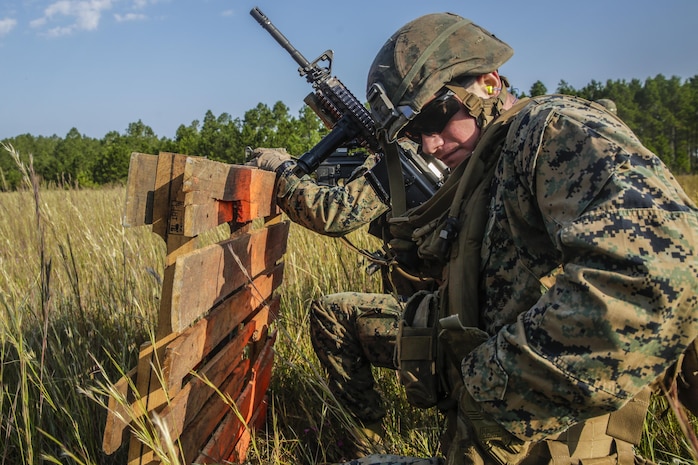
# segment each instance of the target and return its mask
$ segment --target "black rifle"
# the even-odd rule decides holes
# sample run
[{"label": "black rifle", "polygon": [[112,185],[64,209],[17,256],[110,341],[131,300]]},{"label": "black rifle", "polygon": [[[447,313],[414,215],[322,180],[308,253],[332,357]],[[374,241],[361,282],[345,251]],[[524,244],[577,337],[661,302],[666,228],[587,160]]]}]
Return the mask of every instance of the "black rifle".
[{"label": "black rifle", "polygon": [[[331,75],[331,68],[333,57],[333,50],[327,50],[311,63],[300,53],[256,6],[249,12],[257,21],[291,56],[299,65],[298,72],[305,77],[315,90],[303,100],[331,130],[318,144],[298,158],[295,173],[300,176],[315,172],[323,161],[341,147],[362,147],[379,154],[383,152],[376,136],[375,123],[370,113],[339,80]],[[428,163],[416,151],[405,150],[400,146],[398,151],[403,174],[408,208],[418,205],[429,199],[442,184],[445,170],[434,163]],[[380,156],[380,161],[368,174],[367,178],[373,185],[381,200],[389,204],[389,189],[387,168],[384,156]]]},{"label": "black rifle", "polygon": [[354,152],[350,154],[347,148],[339,148],[323,161],[320,164],[316,172],[317,183],[321,185],[334,186],[347,182],[355,172],[359,168],[365,163],[368,154],[363,151]]}]

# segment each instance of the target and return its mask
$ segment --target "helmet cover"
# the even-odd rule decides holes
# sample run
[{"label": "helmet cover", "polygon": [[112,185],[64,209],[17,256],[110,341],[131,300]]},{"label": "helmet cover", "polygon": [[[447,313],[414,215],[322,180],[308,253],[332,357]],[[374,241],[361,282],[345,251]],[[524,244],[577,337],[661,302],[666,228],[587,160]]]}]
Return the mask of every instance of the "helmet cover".
[{"label": "helmet cover", "polygon": [[466,19],[452,13],[435,13],[420,17],[408,23],[391,36],[377,54],[369,70],[367,82],[367,97],[378,128],[387,132],[388,140],[394,140],[398,133],[421,109],[429,100],[447,84],[469,76],[473,77],[495,71],[513,55],[513,49],[488,31]]}]

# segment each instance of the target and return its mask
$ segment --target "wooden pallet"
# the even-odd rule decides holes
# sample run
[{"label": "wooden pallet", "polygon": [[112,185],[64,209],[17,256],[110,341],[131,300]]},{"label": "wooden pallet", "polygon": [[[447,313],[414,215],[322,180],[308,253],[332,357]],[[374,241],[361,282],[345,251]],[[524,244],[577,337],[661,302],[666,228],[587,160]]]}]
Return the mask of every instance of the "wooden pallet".
[{"label": "wooden pallet", "polygon": [[[124,226],[149,225],[168,245],[155,340],[141,347],[137,366],[115,384],[117,392],[110,400],[103,442],[103,450],[110,455],[128,441],[128,465],[161,464],[160,456],[139,439],[139,435],[148,434],[164,445],[171,438],[182,463],[240,463],[245,460],[251,429],[265,424],[266,394],[271,377],[275,332],[269,329],[279,311],[279,300],[274,291],[281,284],[289,223],[281,220],[274,199],[274,174],[250,167],[220,163],[197,157],[168,153],[156,155],[133,153],[130,160]],[[197,245],[199,235],[224,223],[230,224],[230,238],[201,248]],[[153,418],[160,419],[156,428]]]}]

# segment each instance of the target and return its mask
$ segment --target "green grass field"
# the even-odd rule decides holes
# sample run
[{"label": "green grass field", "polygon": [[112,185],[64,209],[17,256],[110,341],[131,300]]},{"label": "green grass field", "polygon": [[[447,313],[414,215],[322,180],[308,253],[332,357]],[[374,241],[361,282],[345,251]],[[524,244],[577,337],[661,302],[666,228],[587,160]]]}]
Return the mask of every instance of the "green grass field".
[{"label": "green grass field", "polygon": [[[25,191],[0,194],[0,395],[0,464],[76,463],[81,464],[126,464],[126,447],[107,457],[101,450],[105,418],[103,390],[136,364],[139,344],[151,338],[157,313],[165,249],[163,241],[145,227],[125,229],[120,225],[126,190],[120,187],[95,190],[32,189],[29,182]],[[304,464],[334,462],[346,457],[356,428],[325,388],[324,377],[312,351],[307,332],[307,303],[323,294],[345,290],[378,291],[377,278],[366,275],[362,259],[337,240],[321,237],[292,225],[281,296],[282,300],[267,429],[256,434],[248,458],[251,463]],[[438,435],[442,421],[434,410],[414,410],[405,401],[393,371],[375,369],[379,385],[392,409],[386,421],[386,445],[392,454],[429,456],[438,454]],[[677,421],[662,397],[656,397],[648,417],[641,450],[646,457],[661,463],[692,463],[690,449]],[[361,247],[374,248],[378,243],[362,231],[350,236]],[[698,198],[698,177],[680,178],[692,198]]]}]

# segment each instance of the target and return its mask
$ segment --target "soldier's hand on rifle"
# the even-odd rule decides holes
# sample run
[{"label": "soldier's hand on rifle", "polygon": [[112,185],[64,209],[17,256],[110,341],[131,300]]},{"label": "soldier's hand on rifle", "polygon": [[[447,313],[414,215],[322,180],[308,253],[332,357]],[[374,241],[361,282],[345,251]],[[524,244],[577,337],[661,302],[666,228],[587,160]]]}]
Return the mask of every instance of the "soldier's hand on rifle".
[{"label": "soldier's hand on rifle", "polygon": [[246,165],[249,166],[253,166],[267,171],[276,172],[287,162],[292,162],[291,155],[283,148],[257,148],[252,151]]}]

